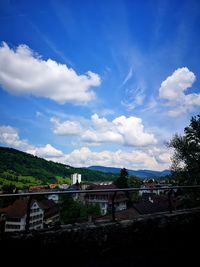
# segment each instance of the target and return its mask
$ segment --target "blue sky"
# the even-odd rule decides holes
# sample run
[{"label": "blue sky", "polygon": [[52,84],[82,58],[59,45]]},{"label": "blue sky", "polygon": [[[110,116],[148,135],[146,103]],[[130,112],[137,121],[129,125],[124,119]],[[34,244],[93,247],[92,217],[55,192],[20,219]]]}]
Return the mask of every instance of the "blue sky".
[{"label": "blue sky", "polygon": [[78,0],[68,1],[17,1],[1,0],[0,6],[0,145],[11,147],[48,159],[76,166],[100,165],[136,169],[146,169],[161,170],[169,168],[171,152],[165,145],[175,133],[182,134],[185,126],[189,124],[191,116],[198,115],[200,108],[200,63],[200,2],[192,0],[188,1],[145,1],[123,0],[82,1]]}]

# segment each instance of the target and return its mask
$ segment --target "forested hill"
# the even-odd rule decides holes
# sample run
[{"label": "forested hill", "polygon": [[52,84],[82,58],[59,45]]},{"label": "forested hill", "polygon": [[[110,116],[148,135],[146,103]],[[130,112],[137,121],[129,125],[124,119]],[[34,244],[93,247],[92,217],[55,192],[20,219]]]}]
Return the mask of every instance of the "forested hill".
[{"label": "forested hill", "polygon": [[[147,170],[131,170],[127,169],[129,175],[136,176],[142,178],[157,177],[157,178],[172,174],[170,170],[157,171]],[[121,169],[119,168],[108,167],[102,166],[91,166],[87,169],[93,170],[105,172],[110,173],[114,173],[119,174]]]},{"label": "forested hill", "polygon": [[90,170],[82,168],[76,168],[66,165],[45,160],[46,159],[39,158],[30,154],[22,152],[18,150],[10,148],[0,147],[0,188],[5,185],[13,184],[19,188],[23,188],[32,185],[54,183],[69,183],[71,174],[76,173],[82,174],[82,181],[108,181],[115,180],[118,176],[117,174],[105,173],[103,172]]}]

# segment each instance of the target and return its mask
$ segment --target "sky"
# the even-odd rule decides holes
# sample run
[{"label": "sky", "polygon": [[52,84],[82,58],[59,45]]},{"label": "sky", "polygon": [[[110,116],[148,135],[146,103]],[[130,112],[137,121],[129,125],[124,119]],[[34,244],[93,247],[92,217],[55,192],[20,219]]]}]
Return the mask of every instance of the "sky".
[{"label": "sky", "polygon": [[184,134],[184,129],[190,122],[191,117],[200,114],[200,1],[196,0],[148,0],[141,1],[131,0],[52,0],[46,1],[0,0],[0,145],[17,149],[50,160],[77,167],[84,167],[98,165],[138,170],[139,169],[161,170],[170,169],[172,152],[167,145],[175,134]]}]

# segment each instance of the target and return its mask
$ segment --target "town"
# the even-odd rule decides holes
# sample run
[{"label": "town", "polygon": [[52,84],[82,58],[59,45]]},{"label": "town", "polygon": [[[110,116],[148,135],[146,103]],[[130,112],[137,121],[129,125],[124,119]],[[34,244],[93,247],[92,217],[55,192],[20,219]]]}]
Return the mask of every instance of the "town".
[{"label": "town", "polygon": [[[93,221],[97,222],[104,221],[112,221],[112,206],[113,190],[119,189],[115,184],[111,182],[93,183],[81,182],[81,174],[75,173],[71,175],[71,185],[63,184],[55,184],[32,186],[25,190],[18,190],[21,196],[16,199],[9,205],[0,209],[1,219],[1,230],[6,232],[21,231],[26,230],[27,216],[27,208],[28,198],[22,195],[25,193],[35,193],[36,195],[32,199],[30,207],[30,230],[35,230],[54,227],[64,223]],[[118,192],[114,200],[115,213],[116,219],[120,220],[125,219],[133,219],[140,215],[169,211],[169,207],[167,189],[171,187],[171,184],[165,184],[156,182],[154,179],[146,179],[141,182],[137,191],[127,194],[127,192],[123,191]],[[61,195],[58,192],[70,192],[78,191],[67,196]],[[182,204],[180,198],[174,207],[175,208],[180,208]],[[80,193],[85,190],[89,191],[86,193]],[[37,195],[37,193],[43,193],[43,195]],[[71,209],[72,215],[69,214]],[[90,192],[90,190],[94,191],[98,192]]]}]

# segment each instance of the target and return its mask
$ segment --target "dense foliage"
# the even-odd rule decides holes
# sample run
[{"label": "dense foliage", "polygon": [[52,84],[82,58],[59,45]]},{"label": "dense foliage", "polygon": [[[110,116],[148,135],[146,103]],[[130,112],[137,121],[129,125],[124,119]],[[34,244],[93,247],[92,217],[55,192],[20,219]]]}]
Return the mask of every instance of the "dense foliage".
[{"label": "dense foliage", "polygon": [[60,212],[61,218],[61,222],[66,224],[67,223],[72,223],[79,222],[88,221],[90,217],[92,218],[97,216],[101,214],[99,205],[97,204],[84,204],[84,203],[80,201],[76,201],[72,198],[73,197],[68,195],[65,195],[61,196],[60,204],[61,208],[61,214]]},{"label": "dense foliage", "polygon": [[29,187],[30,185],[34,185],[56,183],[69,183],[70,181],[71,174],[76,173],[81,173],[83,181],[111,181],[116,179],[118,175],[109,173],[105,173],[98,171],[94,171],[82,168],[74,168],[67,165],[46,160],[11,148],[0,147],[0,189],[3,186],[13,185],[20,189]]},{"label": "dense foliage", "polygon": [[200,114],[191,118],[190,125],[184,129],[184,136],[175,135],[169,143],[169,147],[173,148],[174,152],[172,164],[172,168],[174,172],[173,176],[182,183],[189,184],[195,184],[200,183]]},{"label": "dense foliage", "polygon": [[128,188],[128,172],[124,167],[122,170],[121,168],[120,175],[117,179],[116,178],[115,185],[119,188]]}]

